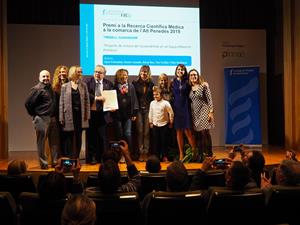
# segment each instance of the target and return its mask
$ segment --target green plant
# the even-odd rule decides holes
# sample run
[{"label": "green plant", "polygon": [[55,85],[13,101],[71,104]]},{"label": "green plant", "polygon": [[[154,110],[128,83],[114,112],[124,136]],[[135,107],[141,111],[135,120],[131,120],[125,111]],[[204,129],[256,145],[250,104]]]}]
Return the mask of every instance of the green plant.
[{"label": "green plant", "polygon": [[188,163],[192,161],[193,159],[193,157],[194,153],[192,148],[189,144],[185,144],[184,147],[185,151],[185,155],[183,159],[182,160],[183,163]]}]

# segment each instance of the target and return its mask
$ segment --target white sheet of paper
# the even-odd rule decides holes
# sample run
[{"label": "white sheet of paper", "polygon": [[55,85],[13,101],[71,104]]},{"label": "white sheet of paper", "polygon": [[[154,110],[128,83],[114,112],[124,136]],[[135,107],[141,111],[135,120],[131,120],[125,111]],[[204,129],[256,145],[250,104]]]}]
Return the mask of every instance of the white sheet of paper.
[{"label": "white sheet of paper", "polygon": [[116,90],[103,90],[101,94],[102,94],[103,97],[105,97],[105,100],[103,104],[103,111],[109,111],[118,109],[118,103]]}]

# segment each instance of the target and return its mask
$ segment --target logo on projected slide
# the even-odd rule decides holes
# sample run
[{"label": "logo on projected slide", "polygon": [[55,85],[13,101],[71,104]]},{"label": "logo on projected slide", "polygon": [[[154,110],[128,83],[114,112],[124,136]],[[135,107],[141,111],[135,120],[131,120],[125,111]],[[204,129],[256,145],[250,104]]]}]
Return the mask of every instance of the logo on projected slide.
[{"label": "logo on projected slide", "polygon": [[112,16],[116,16],[126,18],[130,18],[133,16],[129,13],[123,11],[125,10],[117,10],[107,9],[103,9],[102,11],[102,15],[107,16],[107,15]]},{"label": "logo on projected slide", "polygon": [[246,56],[246,53],[243,51],[223,51],[222,53],[222,57],[223,59],[228,57],[233,58],[241,58]]}]

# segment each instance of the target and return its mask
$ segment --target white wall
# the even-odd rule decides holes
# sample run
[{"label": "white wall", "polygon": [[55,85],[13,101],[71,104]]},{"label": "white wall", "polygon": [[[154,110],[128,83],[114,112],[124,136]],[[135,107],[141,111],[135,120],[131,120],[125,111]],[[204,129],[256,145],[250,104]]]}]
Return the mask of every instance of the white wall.
[{"label": "white wall", "polygon": [[266,34],[264,30],[246,30],[224,29],[201,29],[201,58],[202,74],[208,82],[212,91],[212,95],[214,103],[215,121],[216,126],[212,132],[213,146],[223,146],[225,141],[225,122],[224,85],[224,67],[236,66],[260,65],[261,107],[262,135],[262,140],[263,144],[267,144],[267,127],[266,76],[266,70],[267,66],[266,61]]},{"label": "white wall", "polygon": [[[24,103],[31,87],[35,85],[38,81],[38,73],[43,69],[48,69],[52,74],[56,66],[61,64],[69,66],[79,64],[79,26],[56,26],[34,25],[12,25],[11,23],[8,27],[8,47],[9,107],[9,151],[29,151],[36,150],[34,130],[30,118],[25,110]],[[262,74],[261,79],[262,101],[263,144],[267,144],[266,115],[266,87],[265,83],[266,69],[266,38],[264,30],[231,30],[201,29],[201,45],[202,73],[210,85],[212,92],[215,109],[216,128],[212,130],[213,146],[224,146],[224,83],[223,66],[229,66],[254,65],[260,65]],[[225,51],[233,53],[231,57],[223,57]]]},{"label": "white wall", "polygon": [[8,124],[9,134],[9,151],[22,151],[27,150],[31,151],[36,149],[34,128],[33,128],[30,117],[25,110],[24,103],[31,87],[35,85],[38,81],[39,72],[43,69],[47,69],[52,74],[57,65],[68,65],[79,64],[79,27],[75,26],[56,26],[34,25],[8,25],[8,74],[9,80],[8,88],[9,120]]}]

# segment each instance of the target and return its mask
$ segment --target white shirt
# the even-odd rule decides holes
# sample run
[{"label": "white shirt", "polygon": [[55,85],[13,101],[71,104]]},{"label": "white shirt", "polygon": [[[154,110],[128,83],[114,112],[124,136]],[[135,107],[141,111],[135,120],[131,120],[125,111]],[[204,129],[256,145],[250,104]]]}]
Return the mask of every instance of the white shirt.
[{"label": "white shirt", "polygon": [[173,123],[174,117],[174,113],[172,108],[169,102],[163,99],[159,101],[154,100],[150,103],[149,116],[149,123],[151,123],[155,126],[159,127],[164,126],[169,122]]}]

